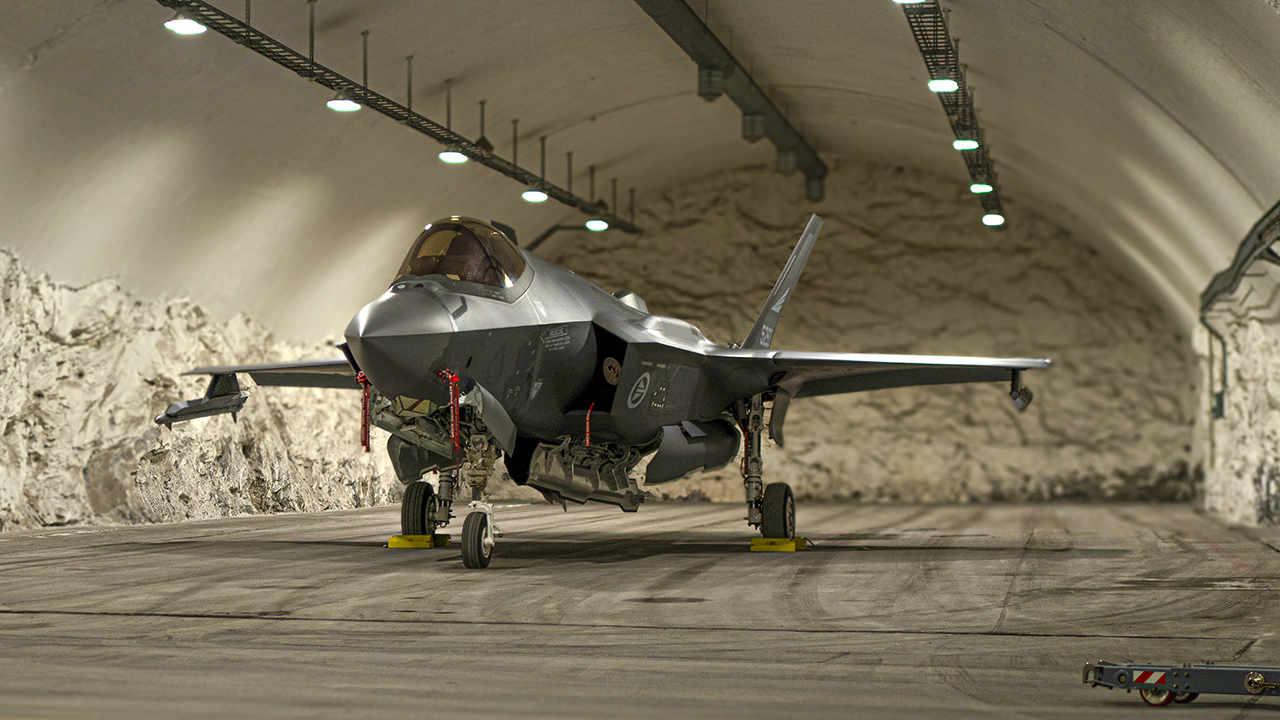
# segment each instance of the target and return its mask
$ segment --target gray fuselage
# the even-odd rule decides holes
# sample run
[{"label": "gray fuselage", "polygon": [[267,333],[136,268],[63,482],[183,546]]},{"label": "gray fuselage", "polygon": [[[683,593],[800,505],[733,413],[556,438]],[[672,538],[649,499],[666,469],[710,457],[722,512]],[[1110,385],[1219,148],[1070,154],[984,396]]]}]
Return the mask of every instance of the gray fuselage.
[{"label": "gray fuselage", "polygon": [[744,385],[767,389],[768,377],[699,352],[716,347],[688,322],[644,313],[566,270],[524,254],[529,266],[512,289],[485,287],[441,277],[402,278],[353,318],[345,333],[353,357],[378,392],[390,399],[399,396],[443,405],[448,402],[448,385],[440,373],[447,370],[459,376],[464,393],[477,382],[501,402],[522,437],[551,441],[561,437],[584,438],[590,411],[592,442],[642,446],[657,440],[663,425],[715,420],[742,394]]}]

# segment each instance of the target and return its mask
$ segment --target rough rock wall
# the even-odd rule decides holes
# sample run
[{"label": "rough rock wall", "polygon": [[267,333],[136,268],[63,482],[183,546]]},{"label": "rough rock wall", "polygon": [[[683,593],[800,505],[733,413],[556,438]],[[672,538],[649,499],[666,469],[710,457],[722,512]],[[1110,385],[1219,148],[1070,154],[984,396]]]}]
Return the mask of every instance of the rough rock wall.
[{"label": "rough rock wall", "polygon": [[[1229,521],[1251,524],[1280,524],[1280,340],[1274,318],[1260,318],[1250,313],[1230,314],[1223,323],[1228,362],[1227,390],[1221,419],[1211,420],[1209,466],[1205,481],[1205,508]],[[1274,309],[1277,295],[1273,292],[1269,306]],[[1218,372],[1216,358],[1210,372]]]},{"label": "rough rock wall", "polygon": [[358,399],[356,393],[331,390],[272,388],[259,392],[248,382],[252,396],[237,424],[225,415],[176,425],[172,431],[156,426],[151,419],[174,400],[202,396],[208,380],[179,374],[198,365],[334,356],[332,347],[301,348],[272,342],[269,331],[242,316],[220,324],[185,300],[141,303],[107,280],[74,289],[25,272],[14,255],[0,249],[0,486],[0,529],[93,522],[144,522],[216,517],[230,514],[351,508],[398,500],[401,488],[376,440],[373,454],[362,454],[358,444]]},{"label": "rough rock wall", "polygon": [[[1094,250],[1039,214],[1011,205],[1009,229],[991,232],[979,223],[980,207],[963,185],[921,172],[881,166],[847,165],[828,178],[828,198],[816,205],[803,201],[801,184],[760,168],[720,174],[670,189],[644,210],[644,236],[579,233],[557,237],[540,253],[610,291],[629,289],[644,297],[652,312],[688,319],[719,343],[744,337],[811,211],[823,216],[825,227],[773,344],[778,349],[1050,357],[1055,368],[1026,375],[1037,398],[1022,416],[1009,403],[1007,385],[989,384],[899,389],[794,401],[786,422],[787,447],[765,450],[766,481],[788,480],[801,497],[881,501],[972,502],[989,500],[1126,499],[1184,500],[1194,496],[1197,472],[1191,450],[1195,378],[1189,346],[1155,305],[1109,268]],[[734,466],[652,489],[665,496],[741,500],[741,483]]]}]

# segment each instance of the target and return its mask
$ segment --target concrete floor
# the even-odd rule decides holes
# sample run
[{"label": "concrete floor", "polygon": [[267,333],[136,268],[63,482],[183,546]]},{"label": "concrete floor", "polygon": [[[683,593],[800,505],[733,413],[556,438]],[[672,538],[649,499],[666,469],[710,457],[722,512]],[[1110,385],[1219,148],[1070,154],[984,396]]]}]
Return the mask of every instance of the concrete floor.
[{"label": "concrete floor", "polygon": [[505,536],[488,571],[465,571],[457,549],[391,550],[381,547],[398,526],[398,508],[236,519],[144,527],[50,529],[0,535],[0,717],[656,717],[1140,717],[1154,713],[1201,717],[1280,717],[1280,700],[1203,696],[1193,704],[1150,709],[1135,695],[1080,684],[1084,660],[1229,661],[1280,666],[1280,539],[1228,528],[1179,506],[977,506],[951,507],[801,506],[797,525],[818,546],[798,554],[751,554],[739,505],[656,504],[629,516],[607,507],[514,506],[499,510]]}]

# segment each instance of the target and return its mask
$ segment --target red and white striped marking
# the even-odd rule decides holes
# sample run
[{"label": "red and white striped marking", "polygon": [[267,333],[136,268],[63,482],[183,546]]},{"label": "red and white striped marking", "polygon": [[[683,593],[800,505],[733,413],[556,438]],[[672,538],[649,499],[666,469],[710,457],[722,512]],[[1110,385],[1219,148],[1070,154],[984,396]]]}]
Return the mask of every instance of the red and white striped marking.
[{"label": "red and white striped marking", "polygon": [[1165,684],[1165,677],[1166,673],[1161,671],[1141,671],[1134,677],[1134,683]]}]

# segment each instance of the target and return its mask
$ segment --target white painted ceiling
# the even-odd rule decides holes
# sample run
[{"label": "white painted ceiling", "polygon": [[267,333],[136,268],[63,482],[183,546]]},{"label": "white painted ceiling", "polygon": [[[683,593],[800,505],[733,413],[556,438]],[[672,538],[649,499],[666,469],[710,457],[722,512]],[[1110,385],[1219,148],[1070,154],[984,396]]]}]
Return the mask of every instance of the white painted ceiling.
[{"label": "white painted ceiling", "polygon": [[[480,166],[443,166],[434,142],[368,110],[342,116],[324,108],[330,93],[216,34],[180,37],[161,28],[171,13],[152,0],[6,0],[0,12],[0,241],[55,279],[78,283],[109,275],[145,295],[190,295],[219,315],[245,310],[291,338],[339,333],[352,313],[384,287],[417,227],[445,214],[504,219],[526,240],[553,224],[583,217],[553,202],[538,207],[520,201],[518,184]],[[1195,320],[1198,292],[1225,265],[1251,224],[1280,197],[1280,14],[1265,0],[946,0],[1014,225],[1021,206],[1048,213],[1093,242],[1185,327]],[[317,0],[317,61],[356,79],[360,74],[360,31],[370,30],[370,87],[403,101],[406,54],[415,55],[414,109],[443,122],[443,79],[454,78],[454,129],[473,139],[478,135],[478,100],[488,100],[488,138],[509,158],[512,118],[520,118],[520,164],[536,168],[538,137],[548,137],[548,180],[565,184],[565,152],[574,151],[574,190],[587,194],[587,165],[597,166],[597,194],[607,197],[611,177],[649,206],[673,183],[732,167],[772,162],[772,147],[741,141],[739,112],[726,97],[709,104],[695,96],[696,66],[631,0]],[[711,0],[708,22],[829,161],[871,161],[918,167],[968,182],[940,105],[924,85],[927,75],[900,8],[887,0]],[[304,0],[256,0],[254,27],[300,50],[307,46],[307,6]],[[218,0],[215,5],[238,17],[245,10],[240,0]]]}]

